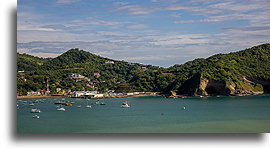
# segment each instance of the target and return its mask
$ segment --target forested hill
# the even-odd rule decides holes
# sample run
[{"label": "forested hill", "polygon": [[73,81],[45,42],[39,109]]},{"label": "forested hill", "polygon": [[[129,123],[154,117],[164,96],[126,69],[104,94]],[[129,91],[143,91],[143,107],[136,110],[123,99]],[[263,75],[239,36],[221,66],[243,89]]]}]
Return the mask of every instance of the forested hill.
[{"label": "forested hill", "polygon": [[205,59],[197,59],[186,63],[182,65],[175,65],[172,67],[168,68],[168,70],[178,76],[174,82],[166,90],[177,90],[181,94],[197,95],[220,94],[226,95],[231,94],[237,94],[261,92],[269,92],[269,44],[263,44],[248,49],[237,52],[233,52],[228,54],[217,54]]},{"label": "forested hill", "polygon": [[[72,49],[55,58],[40,58],[25,54],[17,54],[17,67],[18,71],[17,80],[17,93],[24,96],[29,91],[36,91],[45,89],[47,84],[45,83],[48,79],[50,91],[55,94],[56,88],[60,88],[73,91],[82,90],[97,90],[104,92],[111,90],[118,92],[145,91],[152,91],[166,93],[174,91],[179,94],[200,95],[222,95],[265,92],[269,92],[269,44],[264,44],[241,51],[225,54],[217,54],[205,59],[196,59],[187,63],[166,68],[122,61],[114,60],[98,56],[82,50],[76,49]],[[84,77],[79,78],[74,78],[70,77],[69,73],[78,73]]]}]

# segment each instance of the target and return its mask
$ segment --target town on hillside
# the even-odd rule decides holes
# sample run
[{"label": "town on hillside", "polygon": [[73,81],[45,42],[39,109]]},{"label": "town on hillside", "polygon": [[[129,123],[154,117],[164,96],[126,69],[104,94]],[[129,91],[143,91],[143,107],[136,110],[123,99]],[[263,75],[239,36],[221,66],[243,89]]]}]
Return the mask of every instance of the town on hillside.
[{"label": "town on hillside", "polygon": [[[78,73],[69,73],[67,74],[69,78],[75,80],[76,82],[81,81],[86,81],[88,82],[87,85],[96,90],[89,90],[73,91],[70,89],[60,88],[56,88],[56,90],[53,94],[50,90],[49,78],[47,78],[46,85],[46,89],[42,89],[37,91],[29,91],[26,96],[24,94],[24,96],[17,93],[17,98],[21,98],[25,97],[25,98],[30,97],[45,97],[52,96],[56,97],[59,96],[63,97],[82,98],[88,98],[93,99],[98,98],[114,98],[118,97],[137,96],[155,96],[159,94],[156,92],[117,92],[114,90],[108,90],[105,92],[101,93],[97,90],[98,88],[93,81],[92,82],[89,78]],[[93,75],[97,77],[100,77],[100,73],[98,72],[94,72]],[[25,71],[18,71],[18,73],[22,73]],[[23,80],[27,81],[26,79]]]}]

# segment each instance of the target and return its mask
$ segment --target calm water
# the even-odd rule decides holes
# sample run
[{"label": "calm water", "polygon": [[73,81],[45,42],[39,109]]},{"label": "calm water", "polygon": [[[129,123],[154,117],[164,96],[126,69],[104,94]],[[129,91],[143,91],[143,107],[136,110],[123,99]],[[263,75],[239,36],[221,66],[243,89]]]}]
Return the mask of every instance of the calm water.
[{"label": "calm water", "polygon": [[[268,95],[260,95],[256,96],[230,97],[209,97],[206,99],[195,97],[172,99],[160,97],[136,97],[126,98],[100,99],[100,102],[106,103],[106,105],[101,105],[93,104],[98,100],[89,100],[89,104],[91,104],[92,108],[85,108],[87,100],[83,99],[65,98],[66,101],[75,102],[73,106],[69,107],[65,107],[67,111],[58,111],[55,102],[64,98],[30,99],[18,100],[19,108],[17,111],[17,132],[20,133],[256,133],[269,132],[269,108],[270,100]],[[37,114],[41,117],[39,119],[31,118],[36,113],[30,113],[31,108],[35,107],[40,108],[42,112]],[[121,108],[121,105],[124,101],[128,101],[131,107],[129,108]],[[40,100],[43,101],[38,103],[33,107],[28,105],[30,101]],[[182,110],[183,106],[185,106],[186,110]],[[82,105],[79,109],[78,105]]]}]

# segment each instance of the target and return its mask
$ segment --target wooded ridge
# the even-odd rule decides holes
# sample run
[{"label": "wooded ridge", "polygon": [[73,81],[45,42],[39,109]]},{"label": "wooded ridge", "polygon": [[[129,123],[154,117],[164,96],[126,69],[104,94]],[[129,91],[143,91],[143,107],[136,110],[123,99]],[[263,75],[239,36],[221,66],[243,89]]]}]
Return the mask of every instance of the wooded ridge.
[{"label": "wooded ridge", "polygon": [[17,95],[26,95],[27,92],[44,90],[48,88],[51,93],[56,93],[58,88],[67,91],[92,90],[97,90],[101,92],[107,92],[113,90],[116,92],[134,92],[138,91],[151,92],[160,92],[167,95],[173,91],[178,94],[197,95],[229,95],[242,94],[265,93],[269,93],[269,43],[267,43],[237,52],[232,52],[228,54],[217,54],[205,59],[201,58],[181,64],[172,66],[168,68],[116,60],[106,58],[78,49],[72,49],[55,58],[42,58],[36,57],[26,54],[17,53]]}]

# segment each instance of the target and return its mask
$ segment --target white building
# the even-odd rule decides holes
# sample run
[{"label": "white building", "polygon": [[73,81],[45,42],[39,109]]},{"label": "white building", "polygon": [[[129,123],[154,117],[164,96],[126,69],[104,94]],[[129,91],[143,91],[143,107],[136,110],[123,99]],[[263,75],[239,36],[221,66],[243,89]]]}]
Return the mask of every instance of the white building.
[{"label": "white building", "polygon": [[32,92],[27,92],[27,96],[40,96],[42,94],[39,92],[30,91]]},{"label": "white building", "polygon": [[98,94],[98,92],[96,91],[77,91],[73,93],[74,95],[74,97],[102,97],[105,95],[103,94]]},{"label": "white building", "polygon": [[82,75],[77,73],[68,73],[68,77],[76,79],[80,78],[84,78],[86,77]]}]

